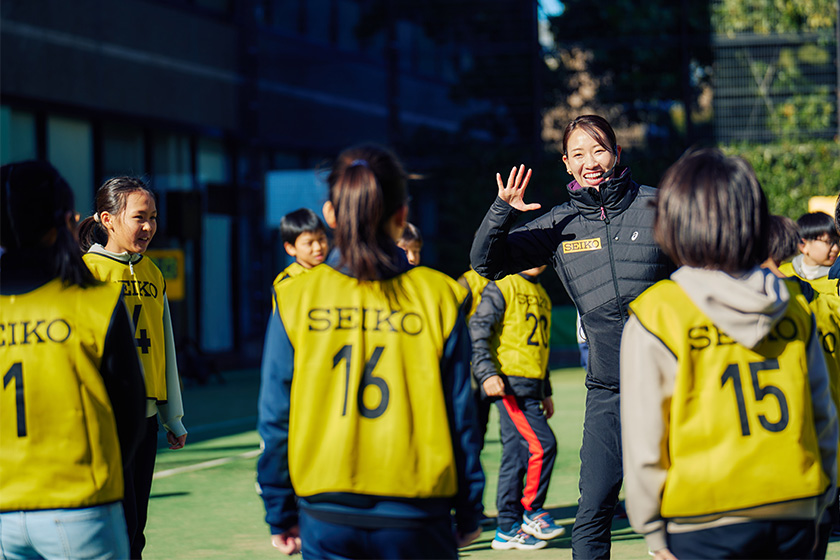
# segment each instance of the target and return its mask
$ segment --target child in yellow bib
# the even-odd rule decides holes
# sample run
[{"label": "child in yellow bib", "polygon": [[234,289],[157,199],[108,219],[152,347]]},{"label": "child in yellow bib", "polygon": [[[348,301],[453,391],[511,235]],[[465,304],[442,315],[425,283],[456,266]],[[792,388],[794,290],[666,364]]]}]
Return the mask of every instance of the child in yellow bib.
[{"label": "child in yellow bib", "polygon": [[[840,236],[840,195],[838,195],[835,208],[834,219],[835,232]],[[834,263],[831,266],[828,273],[828,277],[832,279],[840,279],[840,259],[835,259]]]},{"label": "child in yellow bib", "polygon": [[546,541],[562,535],[566,530],[555,523],[549,512],[543,509],[556,456],[556,438],[548,423],[554,411],[548,367],[552,304],[548,294],[539,282],[539,275],[546,269],[544,265],[488,283],[482,293],[481,302],[470,320],[470,332],[473,343],[473,373],[486,398],[494,401],[499,412],[502,452],[497,489],[497,530],[490,547],[499,550],[533,550],[546,547]]},{"label": "child in yellow bib", "polygon": [[126,487],[125,508],[131,546],[131,558],[140,558],[145,544],[144,534],[157,449],[158,413],[171,450],[184,448],[187,435],[182,419],[184,414],[176,359],[174,338],[164,277],[156,265],[143,255],[157,231],[157,211],[154,197],[144,182],[134,177],[114,177],[105,182],[97,192],[95,199],[96,213],[81,223],[79,235],[85,261],[96,278],[120,286],[134,323],[136,352],[143,364],[147,394],[146,428],[134,460],[125,469]]},{"label": "child in yellow bib", "polygon": [[141,365],[134,350],[132,328],[119,286],[97,282],[83,262],[72,229],[74,222],[73,196],[70,187],[49,163],[29,161],[2,166],[0,183],[0,243],[4,251],[0,260],[0,368],[3,382],[0,388],[0,555],[4,558],[128,558],[129,548],[122,502],[124,494],[123,467],[132,460],[143,427],[144,393]]},{"label": "child in yellow bib", "polygon": [[817,523],[834,493],[837,476],[837,418],[813,315],[796,283],[782,280],[759,266],[767,258],[767,202],[751,167],[741,158],[726,157],[716,150],[689,151],[665,173],[658,191],[654,235],[663,250],[681,267],[668,279],[655,284],[634,301],[621,343],[621,412],[627,511],[633,529],[642,534],[656,559],[691,558],[809,558],[817,539]]},{"label": "child in yellow bib", "polygon": [[289,555],[301,551],[305,558],[457,558],[457,548],[476,539],[484,484],[469,375],[469,336],[463,316],[469,293],[445,274],[423,267],[412,267],[396,243],[405,225],[407,198],[405,170],[393,154],[377,146],[359,146],[341,152],[329,176],[330,194],[323,213],[335,233],[336,250],[325,265],[317,266],[304,275],[284,280],[277,286],[277,308],[270,317],[263,354],[258,429],[265,446],[256,473],[274,546]]},{"label": "child in yellow bib", "polygon": [[461,285],[470,290],[472,297],[472,303],[470,308],[467,313],[467,319],[469,320],[475,312],[476,309],[481,300],[481,295],[489,280],[481,276],[471,267],[459,277],[458,281]]},{"label": "child in yellow bib", "polygon": [[276,309],[276,294],[278,285],[284,280],[302,274],[323,263],[329,253],[329,245],[326,228],[315,212],[308,208],[301,208],[283,216],[280,223],[280,233],[285,252],[296,260],[278,274],[273,282],[272,303],[272,310]]},{"label": "child in yellow bib", "polygon": [[[771,216],[768,234],[768,258],[762,266],[774,272],[778,276],[796,284],[808,301],[814,315],[828,371],[832,398],[836,408],[840,411],[840,349],[837,344],[840,339],[840,298],[837,293],[837,279],[823,278],[817,281],[821,291],[815,290],[811,283],[797,276],[787,277],[781,270],[793,272],[793,268],[781,265],[796,255],[802,242],[802,238],[798,225],[790,219],[782,216]],[[835,497],[823,516],[820,526],[820,541],[815,553],[815,558],[821,558],[825,556],[832,528],[840,525],[840,504]]]},{"label": "child in yellow bib", "polygon": [[[457,279],[458,283],[470,291],[472,304],[467,312],[466,317],[468,324],[471,318],[474,314],[481,300],[481,296],[484,289],[490,281],[481,276],[471,267]],[[489,420],[490,412],[492,404],[488,399],[483,398],[480,387],[476,381],[474,376],[471,376],[471,381],[475,398],[481,444],[481,448],[483,449],[486,432],[486,427]],[[481,523],[492,523],[491,519],[484,516]]]},{"label": "child in yellow bib", "polygon": [[836,278],[829,278],[829,271],[837,259],[840,248],[840,238],[836,230],[834,221],[831,216],[822,212],[810,212],[802,215],[796,222],[801,238],[798,246],[799,254],[794,256],[790,261],[779,266],[780,271],[787,276],[796,276],[811,283],[815,290],[822,293],[830,293],[837,294],[836,285]]}]

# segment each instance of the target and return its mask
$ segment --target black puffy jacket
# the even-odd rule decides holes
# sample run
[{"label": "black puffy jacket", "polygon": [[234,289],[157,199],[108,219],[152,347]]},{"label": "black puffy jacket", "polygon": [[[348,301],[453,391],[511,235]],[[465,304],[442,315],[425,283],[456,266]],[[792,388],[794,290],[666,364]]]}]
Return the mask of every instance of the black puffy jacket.
[{"label": "black puffy jacket", "polygon": [[619,388],[619,358],[620,340],[629,302],[654,283],[669,276],[675,266],[653,241],[654,203],[655,189],[632,182],[630,170],[626,168],[620,176],[602,184],[599,190],[581,187],[574,181],[566,186],[572,201],[553,207],[549,212],[514,230],[510,229],[522,213],[497,197],[485,216],[471,247],[471,264],[478,274],[493,280],[543,264],[551,263],[581,315],[581,321],[590,347],[587,387]]}]

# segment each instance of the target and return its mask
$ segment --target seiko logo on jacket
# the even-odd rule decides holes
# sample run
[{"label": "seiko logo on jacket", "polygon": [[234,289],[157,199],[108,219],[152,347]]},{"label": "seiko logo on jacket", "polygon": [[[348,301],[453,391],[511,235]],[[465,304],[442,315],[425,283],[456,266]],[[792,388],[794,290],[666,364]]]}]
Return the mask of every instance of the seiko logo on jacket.
[{"label": "seiko logo on jacket", "polygon": [[594,238],[585,240],[567,241],[562,243],[562,248],[564,254],[598,250],[602,249],[601,241],[600,238]]}]

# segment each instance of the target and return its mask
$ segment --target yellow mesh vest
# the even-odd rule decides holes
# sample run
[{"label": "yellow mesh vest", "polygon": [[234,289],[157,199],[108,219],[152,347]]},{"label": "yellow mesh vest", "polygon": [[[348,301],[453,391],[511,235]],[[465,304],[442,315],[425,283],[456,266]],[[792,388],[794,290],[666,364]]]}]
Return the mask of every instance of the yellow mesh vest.
[{"label": "yellow mesh vest", "polygon": [[285,279],[295,277],[305,273],[309,270],[296,262],[294,262],[277,275],[272,285],[273,296],[272,297],[272,312],[276,311],[276,291],[277,285]]},{"label": "yellow mesh vest", "polygon": [[791,262],[786,262],[779,266],[779,271],[786,276],[799,278],[809,283],[817,293],[824,294],[838,295],[838,279],[829,279],[827,276],[811,280],[803,278],[797,274]]},{"label": "yellow mesh vest", "polygon": [[291,264],[278,274],[273,282],[273,286],[275,286],[285,279],[298,276],[310,270],[297,263],[298,262],[294,262]]},{"label": "yellow mesh vest", "polygon": [[[830,279],[826,277],[813,280],[806,280],[796,275],[791,263],[785,263],[779,267],[781,272],[791,277],[799,278],[811,285],[815,293],[810,306],[814,314],[828,371],[832,398],[836,408],[840,412],[840,352],[838,352],[838,342],[840,342],[840,296],[838,296],[838,279]],[[838,472],[840,472],[840,448],[838,448]]]},{"label": "yellow mesh vest", "polygon": [[474,314],[477,307],[481,300],[481,295],[489,280],[480,275],[472,269],[468,269],[462,276],[468,285],[472,296],[471,306],[467,314],[467,320]]},{"label": "yellow mesh vest", "polygon": [[537,379],[541,379],[545,377],[549,356],[549,338],[551,327],[551,300],[541,284],[532,282],[524,278],[519,274],[513,274],[495,282],[507,303],[502,324],[494,331],[490,342],[497,368],[505,375]]},{"label": "yellow mesh vest", "polygon": [[[814,314],[828,371],[832,398],[836,408],[840,411],[840,350],[838,346],[840,342],[840,296],[817,293],[810,306]],[[838,449],[838,469],[840,469],[840,449]]]},{"label": "yellow mesh vest", "polygon": [[126,263],[98,253],[89,252],[84,255],[84,259],[94,276],[101,281],[117,283],[121,286],[124,300],[135,329],[135,342],[144,372],[147,398],[153,398],[160,402],[167,402],[165,341],[163,326],[165,281],[158,267],[149,258],[142,258],[131,266]]},{"label": "yellow mesh vest", "polygon": [[294,351],[294,375],[291,390],[288,455],[291,478],[296,494],[304,497],[326,492],[343,492],[367,495],[415,498],[450,497],[457,492],[457,478],[441,378],[440,359],[467,291],[451,278],[425,267],[416,267],[388,281],[360,283],[328,266],[318,266],[302,277],[285,280],[279,286],[278,309]]},{"label": "yellow mesh vest", "polygon": [[663,410],[668,431],[663,457],[668,471],[662,498],[662,515],[667,518],[701,516],[817,496],[826,489],[829,479],[822,469],[813,415],[807,369],[806,345],[811,333],[811,314],[797,287],[791,289],[792,298],[784,316],[754,350],[745,348],[720,331],[674,281],[666,280],[656,284],[631,303],[630,308],[646,329],[661,340],[678,359],[678,367],[670,407]]},{"label": "yellow mesh vest", "polygon": [[121,290],[110,284],[89,288],[65,287],[56,279],[27,294],[0,297],[0,372],[4,380],[0,392],[0,511],[10,511],[85,507],[113,502],[123,498],[123,477],[120,450],[112,406],[99,371],[107,332]]}]

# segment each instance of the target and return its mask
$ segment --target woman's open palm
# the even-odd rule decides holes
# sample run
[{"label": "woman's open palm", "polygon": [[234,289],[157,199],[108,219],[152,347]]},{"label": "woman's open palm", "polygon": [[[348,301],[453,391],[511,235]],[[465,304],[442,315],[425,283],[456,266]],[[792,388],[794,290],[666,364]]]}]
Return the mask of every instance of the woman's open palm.
[{"label": "woman's open palm", "polygon": [[540,203],[535,203],[525,204],[524,197],[525,190],[530,180],[532,171],[530,168],[526,171],[523,163],[518,169],[514,166],[511,171],[506,184],[502,182],[502,177],[498,172],[496,176],[498,188],[498,196],[511,206],[521,211],[529,211],[541,208]]}]

